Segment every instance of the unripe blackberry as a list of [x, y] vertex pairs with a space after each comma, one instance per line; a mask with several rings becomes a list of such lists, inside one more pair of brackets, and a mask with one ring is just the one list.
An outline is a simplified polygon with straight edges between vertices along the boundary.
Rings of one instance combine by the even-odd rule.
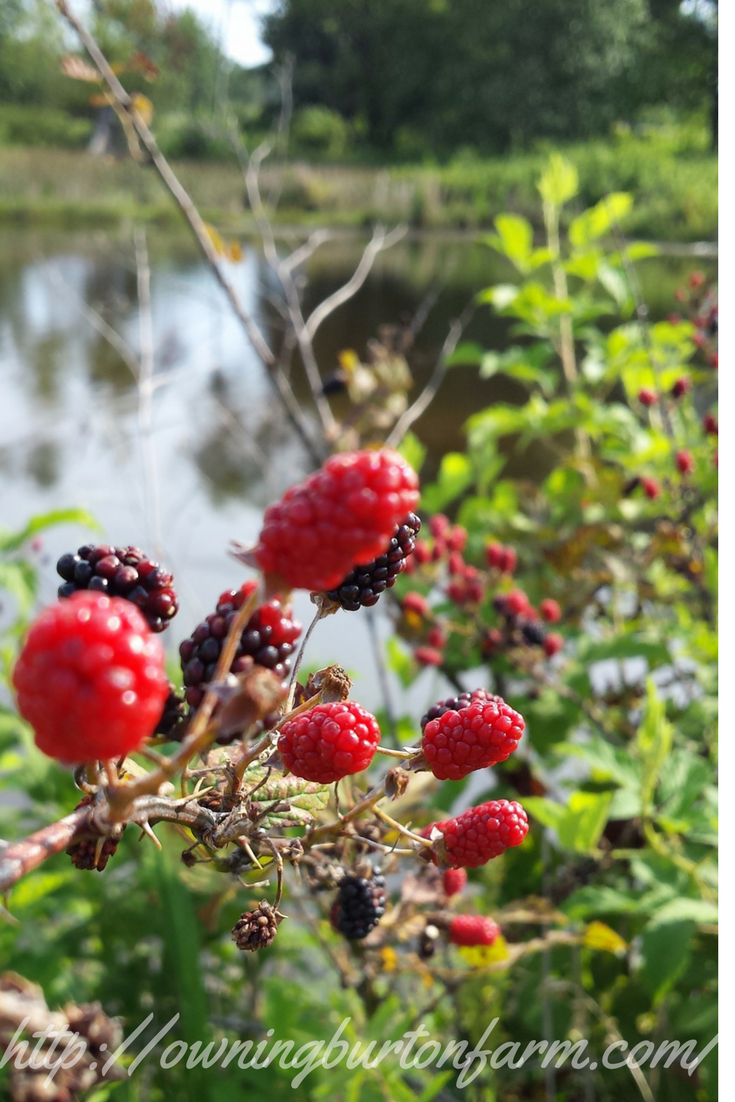
[[361, 607], [369, 607], [376, 604], [382, 592], [394, 585], [397, 578], [406, 568], [408, 557], [415, 551], [416, 537], [421, 527], [421, 521], [415, 513], [411, 512], [397, 528], [384, 553], [366, 565], [355, 567], [335, 589], [327, 591], [327, 597], [347, 611], [356, 611]]
[[688, 377], [684, 376], [675, 381], [671, 389], [671, 394], [674, 399], [679, 400], [691, 390], [691, 381]]
[[379, 922], [385, 912], [386, 896], [384, 876], [379, 868], [375, 868], [369, 878], [347, 873], [339, 888], [336, 899], [330, 913], [330, 917], [333, 927], [348, 940], [360, 940], [366, 937]]
[[68, 598], [75, 592], [88, 589], [127, 599], [138, 607], [153, 632], [162, 632], [178, 610], [178, 599], [173, 586], [173, 577], [156, 562], [150, 559], [136, 546], [123, 547], [83, 545], [77, 552], [62, 555], [57, 564], [57, 573], [65, 580], [58, 590], [59, 598]]
[[[192, 710], [198, 708], [205, 695], [205, 686], [213, 679], [224, 641], [240, 607], [254, 593], [257, 583], [253, 580], [245, 583], [237, 590], [228, 590], [221, 594], [215, 611], [199, 624], [190, 637], [182, 642], [179, 649], [186, 692], [185, 697]], [[284, 608], [276, 597], [255, 609], [243, 632], [231, 668], [232, 674], [244, 673], [254, 665], [259, 665], [271, 670], [284, 681], [290, 669], [290, 657], [295, 648], [295, 641], [301, 633], [301, 624], [291, 618], [290, 608]]]
[[638, 394], [638, 399], [644, 406], [649, 408], [655, 405], [658, 401], [658, 396], [656, 392], [648, 388], [642, 388]]

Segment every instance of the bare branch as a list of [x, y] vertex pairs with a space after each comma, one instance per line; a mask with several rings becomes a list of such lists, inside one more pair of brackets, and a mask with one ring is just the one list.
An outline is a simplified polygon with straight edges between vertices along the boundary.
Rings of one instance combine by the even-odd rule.
[[460, 339], [476, 308], [474, 296], [461, 315], [452, 322], [432, 375], [424, 389], [415, 401], [404, 413], [394, 427], [386, 442], [388, 447], [397, 447], [410, 427], [423, 413], [433, 400], [446, 374], [449, 359], [455, 350]]
[[228, 300], [254, 350], [267, 369], [267, 375], [291, 423], [314, 460], [321, 463], [323, 450], [313, 440], [302, 411], [287, 381], [279, 371], [275, 355], [267, 343], [259, 327], [240, 301], [231, 282], [222, 267], [217, 252], [198, 209], [161, 152], [151, 131], [134, 107], [131, 98], [120, 82], [92, 35], [70, 10], [67, 0], [56, 0], [57, 8], [77, 34], [108, 87], [119, 108], [126, 115], [149, 155], [156, 170], [183, 213], [211, 269]]
[[305, 324], [305, 337], [312, 342], [316, 331], [329, 315], [355, 295], [365, 281], [370, 272], [376, 257], [382, 251], [389, 248], [404, 236], [407, 231], [405, 226], [395, 227], [391, 232], [386, 234], [382, 226], [377, 226], [372, 238], [366, 247], [359, 263], [350, 280], [316, 307]]

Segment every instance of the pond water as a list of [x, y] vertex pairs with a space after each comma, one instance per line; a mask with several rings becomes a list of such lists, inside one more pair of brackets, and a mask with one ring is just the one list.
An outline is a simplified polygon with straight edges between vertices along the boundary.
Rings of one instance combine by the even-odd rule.
[[[134, 352], [139, 346], [135, 256], [130, 232], [55, 233], [0, 231], [0, 477], [0, 525], [17, 529], [34, 513], [70, 506], [85, 506], [98, 520], [106, 541], [154, 548], [176, 577], [182, 610], [166, 636], [171, 649], [214, 607], [219, 592], [244, 580], [244, 572], [226, 553], [231, 538], [251, 542], [257, 535], [263, 507], [308, 468], [308, 461], [282, 422], [261, 369], [223, 297], [188, 238], [151, 230], [148, 234], [156, 379], [149, 444], [141, 434], [138, 392], [128, 366], [92, 324], [90, 309], [124, 337]], [[449, 325], [477, 290], [512, 275], [487, 246], [458, 235], [409, 236], [380, 257], [362, 290], [323, 325], [315, 348], [325, 377], [335, 369], [340, 349], [363, 350], [380, 325], [412, 317], [430, 292], [437, 296], [410, 356], [417, 392], [430, 374]], [[506, 379], [480, 380], [473, 369], [453, 368], [436, 401], [414, 428], [429, 449], [428, 470], [434, 470], [441, 453], [462, 446], [462, 425], [470, 414], [492, 402], [521, 400], [523, 392]], [[356, 674], [355, 696], [367, 706], [379, 706], [380, 696], [366, 618], [360, 613], [335, 615], [318, 626], [307, 656], [308, 664], [338, 661]], [[365, 243], [358, 236], [342, 235], [322, 246], [305, 268], [307, 311], [350, 277]], [[712, 273], [713, 260], [667, 255], [638, 265], [644, 295], [654, 319], [672, 310], [673, 290], [695, 266]], [[230, 273], [243, 301], [271, 338], [277, 338], [278, 316], [272, 305], [272, 280], [257, 249], [251, 246]], [[38, 552], [45, 562], [41, 600], [52, 600], [58, 582], [53, 565], [59, 554], [89, 539], [89, 531], [67, 527], [49, 532]], [[484, 306], [472, 320], [465, 337], [495, 350], [508, 344], [508, 325]], [[437, 693], [436, 674], [427, 670], [397, 712], [420, 710]], [[308, 622], [312, 606], [299, 594], [296, 614]], [[378, 633], [387, 635], [390, 625], [379, 615]]]

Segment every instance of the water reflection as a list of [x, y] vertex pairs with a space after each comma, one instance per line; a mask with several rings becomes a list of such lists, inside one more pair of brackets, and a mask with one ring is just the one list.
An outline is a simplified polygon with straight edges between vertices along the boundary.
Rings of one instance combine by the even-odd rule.
[[[0, 524], [12, 530], [35, 512], [76, 504], [90, 509], [110, 541], [154, 547], [177, 576], [183, 602], [171, 642], [181, 639], [212, 606], [223, 587], [239, 583], [242, 570], [225, 555], [230, 538], [252, 539], [256, 534], [263, 506], [306, 468], [307, 460], [280, 416], [262, 371], [213, 280], [186, 238], [150, 232], [156, 385], [153, 403], [153, 454], [159, 487], [157, 516], [153, 516], [138, 418], [138, 391], [130, 367], [99, 330], [115, 329], [135, 357], [139, 343], [134, 252], [129, 234], [22, 234], [6, 231], [0, 235], [0, 465], [2, 484]], [[362, 350], [381, 325], [412, 318], [429, 291], [438, 295], [409, 357], [417, 388], [429, 377], [449, 324], [477, 290], [510, 274], [486, 247], [447, 235], [407, 240], [379, 258], [371, 277], [353, 301], [328, 319], [317, 336], [316, 351], [325, 376], [334, 371], [340, 349]], [[461, 426], [470, 414], [490, 402], [521, 400], [524, 391], [503, 377], [482, 381], [471, 369], [455, 368], [435, 404], [416, 426], [429, 451], [430, 471], [445, 450], [461, 446]], [[362, 617], [344, 614], [322, 624], [310, 653], [316, 662], [336, 659], [368, 673], [359, 690], [366, 705], [378, 703], [369, 642]], [[305, 296], [306, 314], [351, 275], [363, 244], [347, 236], [323, 246], [310, 261]], [[252, 248], [231, 273], [239, 295], [277, 347], [283, 322], [273, 304], [273, 280]], [[649, 261], [640, 270], [653, 317], [669, 310], [674, 287], [694, 265], [690, 260]], [[491, 349], [506, 346], [509, 325], [486, 309], [476, 315], [466, 336]], [[54, 597], [54, 557], [88, 537], [89, 532], [63, 530], [49, 535], [42, 600]], [[433, 693], [428, 670], [415, 692], [419, 710]], [[308, 602], [300, 597], [298, 612], [303, 621], [311, 617]], [[305, 402], [306, 394], [298, 380], [294, 387]], [[543, 463], [542, 447], [532, 462]]]

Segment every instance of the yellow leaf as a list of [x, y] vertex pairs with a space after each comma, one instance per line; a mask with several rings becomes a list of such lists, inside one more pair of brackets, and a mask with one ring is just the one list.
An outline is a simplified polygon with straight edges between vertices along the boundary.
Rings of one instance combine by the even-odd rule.
[[229, 243], [228, 250], [228, 257], [231, 262], [238, 263], [242, 261], [243, 257], [243, 250], [241, 244], [237, 241], [233, 241]]
[[587, 926], [584, 933], [583, 943], [586, 947], [621, 955], [627, 950], [627, 943], [618, 933], [602, 922], [594, 921]]
[[146, 126], [150, 125], [153, 117], [153, 104], [145, 95], [136, 92], [131, 97], [131, 104], [134, 110]]
[[465, 961], [473, 967], [479, 968], [505, 961], [509, 958], [509, 954], [507, 944], [503, 936], [499, 935], [491, 946], [460, 947], [459, 952]]

